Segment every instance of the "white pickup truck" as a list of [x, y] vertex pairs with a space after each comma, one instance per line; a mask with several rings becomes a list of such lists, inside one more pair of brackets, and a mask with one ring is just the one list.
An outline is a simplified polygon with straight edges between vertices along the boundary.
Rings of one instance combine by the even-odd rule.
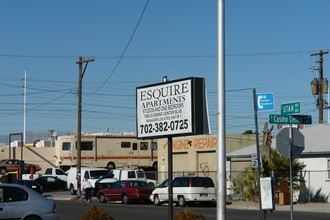
[[112, 173], [117, 180], [139, 180], [147, 182], [150, 187], [156, 187], [157, 183], [157, 181], [156, 180], [148, 179], [147, 180], [146, 175], [144, 171], [140, 169], [123, 168], [121, 169], [115, 169], [110, 171], [110, 173]]
[[47, 168], [45, 172], [46, 173], [41, 176], [55, 176], [62, 180], [67, 181], [67, 175], [62, 169], [58, 168]]
[[[34, 174], [32, 175], [32, 179], [35, 179], [42, 176], [55, 176], [62, 180], [67, 181], [67, 175], [62, 169], [56, 168], [47, 168], [45, 172], [45, 174]], [[31, 179], [31, 175], [29, 174], [23, 174], [22, 179]]]

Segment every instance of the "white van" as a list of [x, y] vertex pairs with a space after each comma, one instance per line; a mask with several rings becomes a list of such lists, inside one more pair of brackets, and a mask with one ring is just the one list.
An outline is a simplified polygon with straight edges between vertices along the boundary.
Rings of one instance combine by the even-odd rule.
[[[104, 168], [83, 167], [81, 167], [81, 186], [84, 179], [88, 179], [94, 189], [95, 187], [95, 183], [98, 179], [102, 179], [102, 182], [112, 183], [117, 181], [117, 179], [113, 178], [112, 179], [110, 175], [109, 177], [109, 170]], [[77, 167], [73, 167], [69, 169], [67, 179], [67, 186], [70, 191], [71, 194], [74, 195], [77, 193]]]
[[[172, 182], [173, 190], [173, 202], [177, 202], [179, 206], [184, 207], [188, 203], [196, 202], [201, 203], [207, 203], [213, 205], [216, 201], [216, 191], [214, 183], [212, 179], [208, 177], [175, 177]], [[168, 201], [168, 180], [166, 180], [156, 188], [152, 193], [149, 200], [153, 201], [156, 206], [159, 206], [160, 204]]]

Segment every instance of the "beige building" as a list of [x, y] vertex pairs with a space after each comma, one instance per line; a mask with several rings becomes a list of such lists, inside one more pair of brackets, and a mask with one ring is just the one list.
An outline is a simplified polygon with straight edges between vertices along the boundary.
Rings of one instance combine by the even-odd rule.
[[[201, 135], [197, 136], [175, 137], [172, 142], [173, 160], [173, 168], [174, 176], [181, 175], [200, 175], [209, 176], [215, 179], [217, 168], [217, 155], [216, 151], [217, 147], [217, 135]], [[226, 137], [226, 152], [228, 153], [255, 144], [256, 140], [256, 134], [228, 134]], [[158, 181], [161, 182], [167, 178], [168, 158], [168, 138], [158, 139], [158, 173], [159, 171]]]

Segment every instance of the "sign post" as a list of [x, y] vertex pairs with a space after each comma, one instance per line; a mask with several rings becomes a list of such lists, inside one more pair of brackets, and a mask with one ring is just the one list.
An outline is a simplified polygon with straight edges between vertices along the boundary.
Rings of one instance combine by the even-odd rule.
[[278, 136], [276, 138], [276, 149], [281, 153], [284, 158], [289, 158], [290, 164], [290, 202], [291, 220], [295, 219], [294, 218], [293, 213], [293, 181], [292, 172], [293, 174], [292, 162], [293, 158], [297, 158], [304, 149], [304, 137], [298, 129], [293, 129], [292, 124], [312, 124], [312, 119], [311, 115], [291, 115], [293, 114], [300, 113], [300, 102], [294, 102], [288, 103], [281, 104], [281, 115], [273, 114], [269, 115], [269, 122], [272, 124], [289, 124], [291, 128], [286, 128], [279, 132]]
[[173, 174], [172, 141], [172, 137], [176, 136], [204, 134], [209, 133], [209, 127], [206, 97], [205, 81], [204, 78], [198, 78], [193, 77], [183, 79], [170, 81], [136, 88], [136, 105], [137, 121], [136, 125], [137, 133], [137, 137], [143, 139], [152, 139], [158, 137], [168, 137], [168, 199], [169, 203], [168, 208], [168, 218], [169, 220], [173, 218], [173, 191], [172, 180]]

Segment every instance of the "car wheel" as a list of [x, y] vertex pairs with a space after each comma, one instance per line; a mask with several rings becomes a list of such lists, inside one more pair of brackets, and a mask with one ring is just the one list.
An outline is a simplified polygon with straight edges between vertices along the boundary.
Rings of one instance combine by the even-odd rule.
[[154, 184], [155, 183], [149, 182], [148, 185], [149, 187], [154, 188], [155, 187]]
[[186, 206], [186, 202], [184, 198], [184, 196], [180, 196], [178, 199], [178, 205], [181, 207], [185, 207]]
[[76, 194], [76, 190], [74, 188], [72, 184], [70, 186], [70, 193], [71, 195], [75, 195]]
[[127, 194], [124, 194], [122, 198], [122, 203], [125, 204], [129, 204], [130, 201]]
[[160, 200], [158, 196], [159, 195], [154, 195], [154, 205], [156, 206], [160, 206], [161, 204]]
[[106, 203], [107, 201], [105, 198], [104, 194], [100, 194], [99, 199], [101, 203]]
[[0, 169], [0, 173], [1, 175], [5, 175], [7, 172], [6, 168], [5, 167], [1, 167]]

